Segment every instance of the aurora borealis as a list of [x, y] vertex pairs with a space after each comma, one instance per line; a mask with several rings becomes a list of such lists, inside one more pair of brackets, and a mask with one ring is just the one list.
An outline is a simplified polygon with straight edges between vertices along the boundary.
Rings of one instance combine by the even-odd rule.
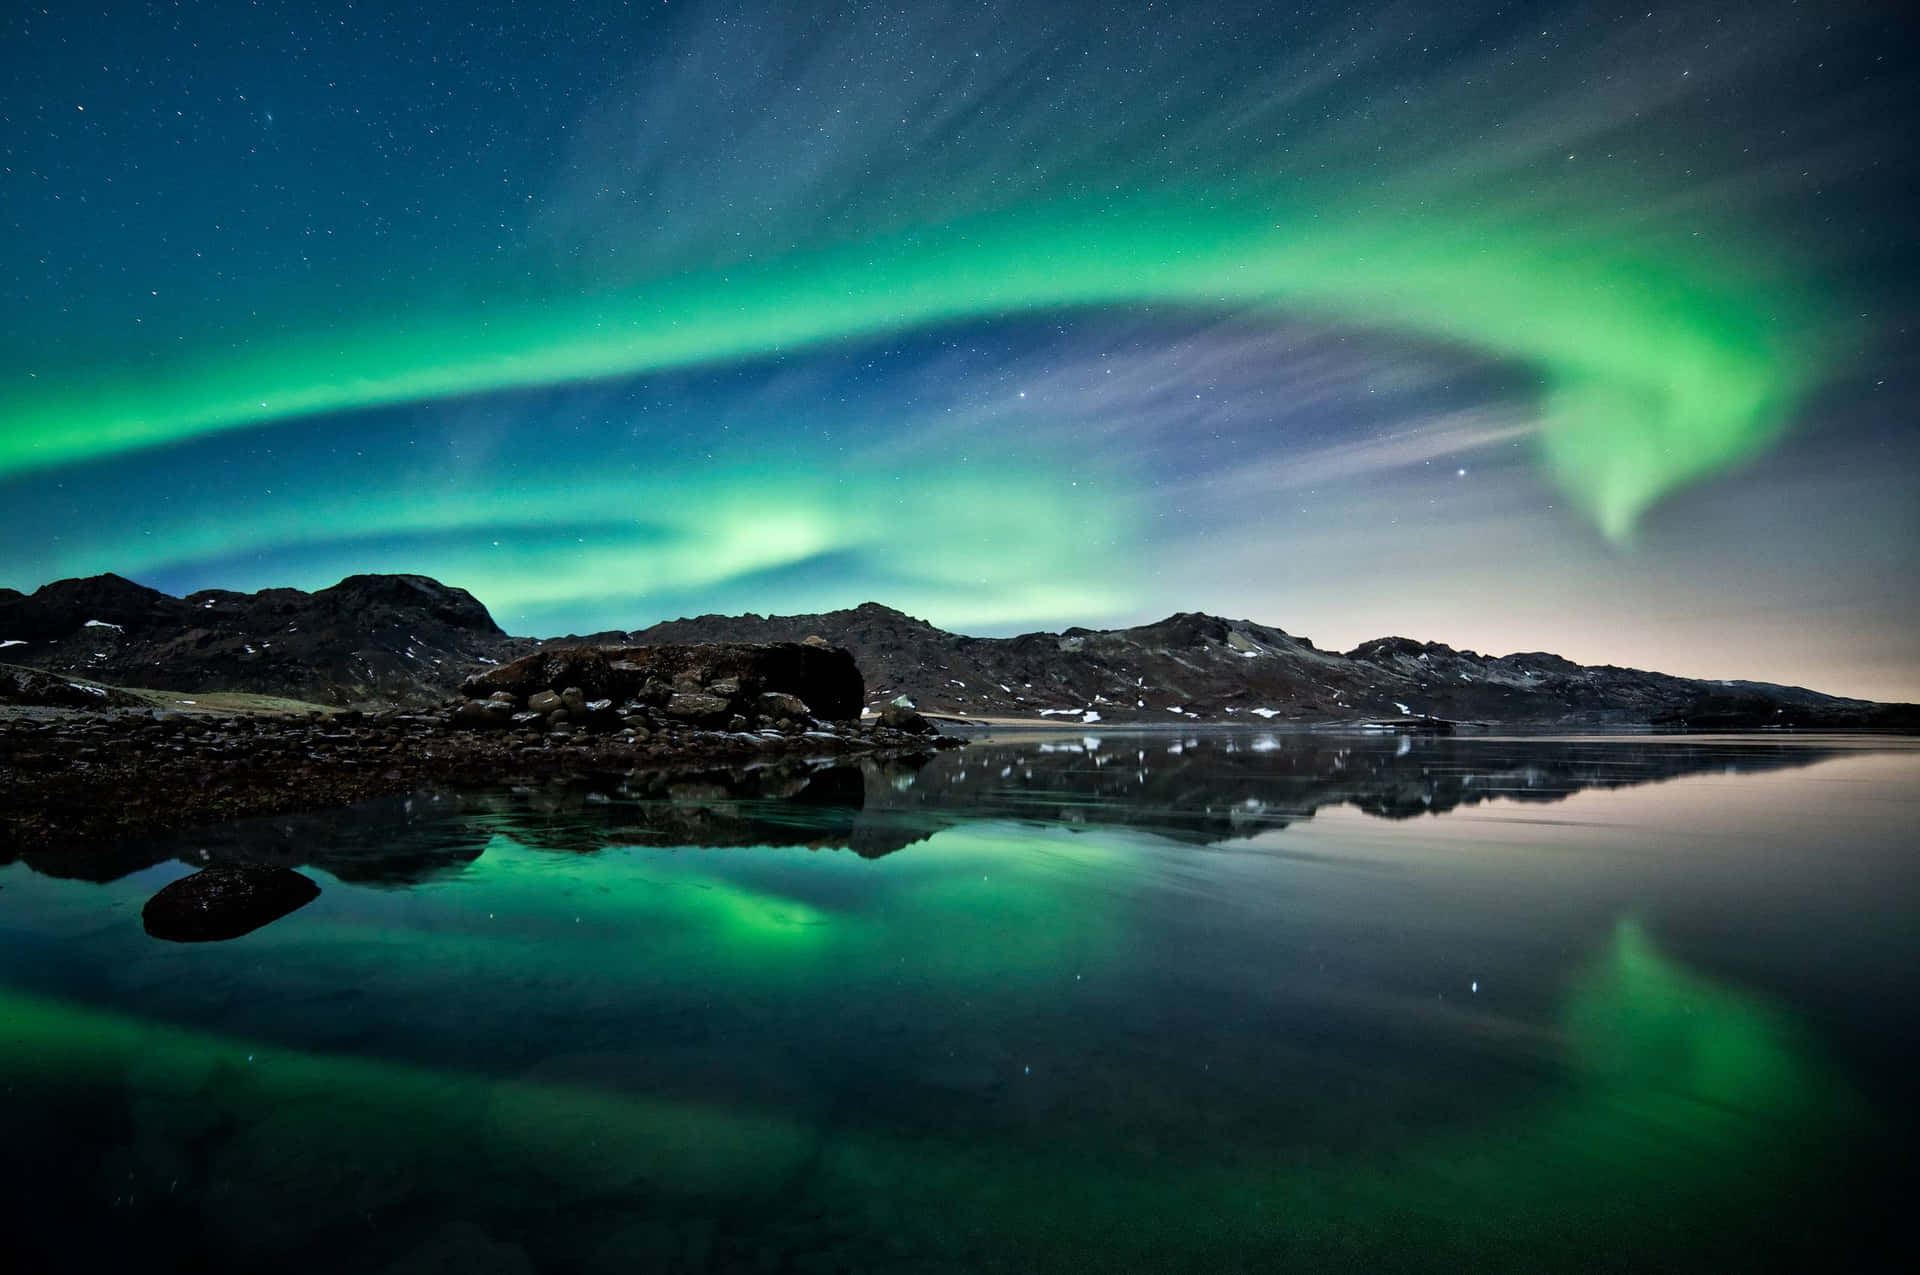
[[1896, 197], [1913, 170], [1897, 130], [1915, 102], [1910, 36], [1891, 19], [1777, 3], [1616, 13], [1573, 4], [1291, 10], [1258, 5], [1106, 6], [1039, 4], [794, 7], [429, 7], [399, 15], [266, 4], [9, 14], [3, 33], [6, 239], [0, 243], [0, 586], [112, 570], [163, 588], [321, 586], [356, 570], [420, 571], [472, 589], [513, 632], [584, 631], [706, 610], [816, 610], [874, 598], [970, 632], [1142, 620], [1179, 608], [1245, 614], [1342, 646], [1382, 632], [1906, 699], [1920, 696], [1911, 577], [1916, 564], [1910, 242]]

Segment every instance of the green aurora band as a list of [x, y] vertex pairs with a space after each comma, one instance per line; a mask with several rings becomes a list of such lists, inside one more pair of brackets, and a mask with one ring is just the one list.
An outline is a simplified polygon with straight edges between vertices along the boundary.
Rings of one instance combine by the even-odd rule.
[[1102, 206], [1066, 205], [995, 215], [738, 268], [683, 275], [621, 292], [399, 316], [183, 360], [153, 373], [97, 377], [49, 372], [0, 402], [0, 477], [307, 415], [717, 363], [959, 320], [1075, 307], [1164, 305], [1251, 309], [1455, 342], [1535, 368], [1543, 380], [1541, 449], [1549, 473], [1611, 540], [1626, 540], [1640, 515], [1666, 493], [1755, 456], [1776, 439], [1822, 368], [1829, 329], [1798, 290], [1690, 245], [1601, 224], [1553, 227], [1478, 214], [1387, 216], [1334, 206], [1194, 198]]

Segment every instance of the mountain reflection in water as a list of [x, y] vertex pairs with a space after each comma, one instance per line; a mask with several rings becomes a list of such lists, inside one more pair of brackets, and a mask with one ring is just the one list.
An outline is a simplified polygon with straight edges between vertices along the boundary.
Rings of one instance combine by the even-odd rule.
[[[1911, 828], [1920, 752], [1897, 741], [1613, 738], [1519, 740], [1113, 732], [991, 740], [915, 767], [790, 767], [433, 794], [71, 859], [0, 865], [1, 1196], [15, 1250], [31, 1269], [661, 1271], [1492, 1270], [1901, 1268], [1920, 962]], [[219, 863], [308, 873], [322, 889], [304, 907], [227, 942], [160, 943], [141, 928], [148, 897]]]
[[430, 792], [369, 802], [340, 812], [243, 821], [178, 840], [34, 851], [22, 861], [48, 875], [106, 882], [175, 857], [195, 867], [226, 862], [319, 868], [356, 885], [405, 886], [458, 870], [479, 857], [497, 831], [543, 849], [587, 853], [612, 845], [739, 847], [761, 845], [848, 849], [868, 859], [895, 852], [963, 820], [997, 819], [1125, 826], [1178, 841], [1205, 844], [1247, 838], [1343, 804], [1387, 820], [1436, 815], [1497, 799], [1554, 803], [1582, 790], [1619, 788], [1696, 774], [1757, 772], [1810, 765], [1838, 754], [1819, 745], [1621, 736], [1571, 740], [1253, 732], [1075, 734], [988, 740], [920, 762], [787, 764], [666, 774], [579, 776], [567, 781], [473, 792]]

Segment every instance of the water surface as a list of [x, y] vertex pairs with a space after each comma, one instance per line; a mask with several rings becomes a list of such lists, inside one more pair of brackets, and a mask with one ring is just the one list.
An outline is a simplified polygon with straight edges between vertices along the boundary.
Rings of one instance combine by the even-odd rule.
[[[1435, 739], [1244, 733], [1055, 735], [979, 743], [921, 766], [782, 768], [657, 781], [589, 777], [537, 789], [436, 795], [0, 866], [0, 1074], [9, 1236], [43, 1269], [510, 1271], [1417, 1270], [1896, 1268], [1910, 1255], [1895, 1183], [1913, 1128], [1918, 886], [1912, 848], [1920, 752], [1895, 739]], [[210, 862], [294, 866], [322, 888], [310, 904], [231, 942], [183, 944], [149, 938], [139, 913], [154, 891]]]

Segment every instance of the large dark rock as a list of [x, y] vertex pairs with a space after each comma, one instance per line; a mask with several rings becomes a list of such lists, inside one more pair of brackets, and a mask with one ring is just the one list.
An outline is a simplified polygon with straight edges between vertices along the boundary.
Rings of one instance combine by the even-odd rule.
[[857, 718], [864, 700], [864, 682], [849, 652], [792, 642], [761, 644], [726, 643], [616, 647], [600, 646], [559, 647], [537, 652], [466, 679], [462, 692], [473, 700], [503, 692], [525, 698], [577, 687], [587, 701], [657, 700], [648, 687], [672, 686], [679, 697], [698, 697], [702, 712], [689, 702], [685, 717], [718, 716], [720, 709], [704, 702], [714, 698], [747, 715], [762, 695], [776, 692], [801, 700], [813, 716], [834, 721]]
[[239, 937], [295, 911], [319, 895], [320, 889], [313, 881], [288, 868], [251, 865], [213, 866], [164, 886], [143, 908], [142, 921], [149, 936], [177, 942], [219, 941]]

